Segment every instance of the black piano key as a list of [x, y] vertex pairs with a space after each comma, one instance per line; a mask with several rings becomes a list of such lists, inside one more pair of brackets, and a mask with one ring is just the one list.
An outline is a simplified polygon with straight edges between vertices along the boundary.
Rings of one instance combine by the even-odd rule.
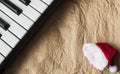
[[11, 10], [17, 14], [18, 15], [20, 15], [22, 13], [22, 9], [21, 9], [14, 4], [8, 0], [0, 0], [0, 2], [6, 6]]
[[18, 0], [20, 1], [27, 6], [27, 4], [28, 6], [31, 1], [32, 0]]
[[3, 34], [0, 34], [0, 39], [2, 35]]
[[5, 30], [9, 30], [7, 29], [11, 26], [9, 24], [0, 17], [0, 27], [1, 27]]

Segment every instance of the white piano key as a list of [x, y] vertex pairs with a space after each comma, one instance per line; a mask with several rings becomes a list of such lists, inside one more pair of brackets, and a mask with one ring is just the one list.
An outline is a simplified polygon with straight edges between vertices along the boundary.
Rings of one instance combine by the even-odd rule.
[[11, 2], [15, 4], [23, 10], [23, 13], [34, 21], [35, 21], [39, 18], [41, 14], [31, 7], [29, 6], [24, 5], [23, 3], [18, 0], [14, 1], [16, 0], [10, 0]]
[[12, 50], [13, 49], [9, 47], [6, 43], [1, 40], [0, 41], [0, 53], [1, 53], [6, 57]]
[[30, 5], [40, 12], [43, 13], [46, 9], [48, 6], [46, 4], [39, 0], [31, 0], [31, 1]]
[[54, 1], [52, 0], [41, 0], [43, 1], [49, 5]]
[[6, 31], [0, 27], [0, 34], [2, 34], [1, 39], [2, 39], [12, 47], [14, 48], [19, 41], [19, 39], [17, 38], [7, 30], [8, 31]]
[[26, 34], [26, 30], [20, 26], [6, 15], [2, 12], [0, 10], [0, 17], [4, 19], [8, 24], [9, 22], [10, 27], [7, 29], [9, 30], [19, 38], [22, 39], [22, 37]]
[[0, 57], [0, 64], [3, 62], [4, 58], [1, 54]]
[[13, 19], [26, 29], [29, 30], [30, 28], [33, 24], [33, 22], [24, 15], [22, 14], [18, 15], [20, 16], [17, 15], [12, 11], [1, 3], [0, 4], [0, 10], [1, 10], [7, 14], [7, 16], [8, 14], [10, 18], [11, 17]]

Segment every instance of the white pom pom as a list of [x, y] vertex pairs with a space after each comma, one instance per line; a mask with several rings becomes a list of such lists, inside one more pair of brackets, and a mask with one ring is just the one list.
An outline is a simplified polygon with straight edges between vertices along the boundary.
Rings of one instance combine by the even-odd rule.
[[117, 70], [117, 66], [109, 66], [110, 73], [111, 72], [116, 72]]

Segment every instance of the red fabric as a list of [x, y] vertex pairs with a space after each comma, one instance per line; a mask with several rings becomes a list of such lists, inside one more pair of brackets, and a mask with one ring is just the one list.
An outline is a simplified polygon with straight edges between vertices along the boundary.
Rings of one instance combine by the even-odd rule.
[[105, 56], [108, 61], [109, 65], [113, 66], [114, 64], [114, 58], [118, 53], [118, 51], [107, 43], [96, 43], [97, 46], [101, 49]]

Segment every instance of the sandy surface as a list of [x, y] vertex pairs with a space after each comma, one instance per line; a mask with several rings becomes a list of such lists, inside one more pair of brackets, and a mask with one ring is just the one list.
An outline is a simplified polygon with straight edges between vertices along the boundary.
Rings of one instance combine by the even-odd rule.
[[[63, 4], [59, 7], [45, 24], [43, 24], [44, 26], [36, 35], [34, 39], [27, 45], [23, 52], [21, 52], [21, 53], [4, 73], [5, 74], [111, 74], [107, 68], [103, 71], [102, 72], [94, 68], [88, 61], [84, 56], [82, 52], [82, 47], [84, 43], [91, 42], [107, 42], [119, 50], [120, 50], [120, 0], [65, 0]], [[120, 61], [120, 60], [117, 60], [118, 66]], [[120, 74], [119, 70], [116, 74]]]

